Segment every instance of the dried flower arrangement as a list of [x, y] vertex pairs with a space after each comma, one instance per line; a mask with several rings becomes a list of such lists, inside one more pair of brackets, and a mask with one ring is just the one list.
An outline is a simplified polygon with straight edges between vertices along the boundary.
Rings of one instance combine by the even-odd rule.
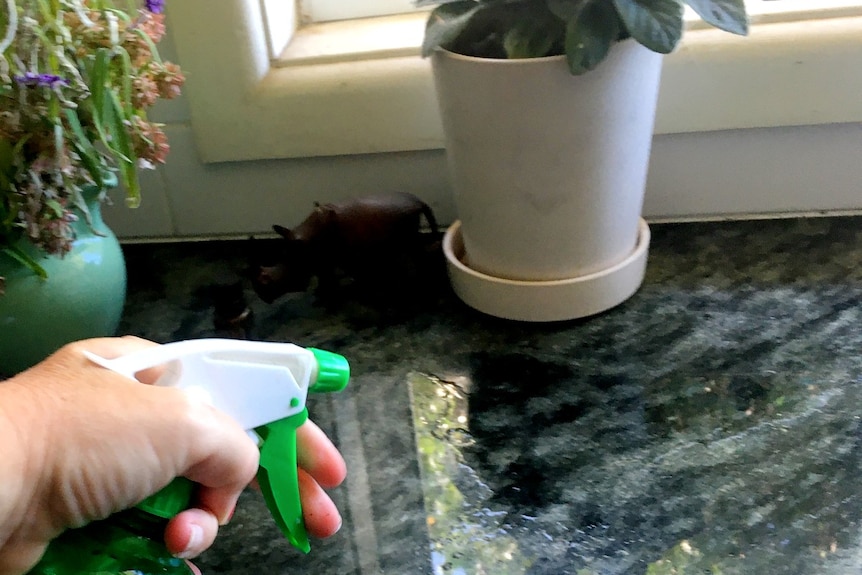
[[165, 162], [169, 147], [161, 125], [148, 120], [147, 111], [159, 100], [177, 97], [185, 80], [178, 65], [162, 60], [156, 46], [165, 34], [164, 0], [146, 0], [140, 8], [133, 0], [0, 0], [0, 250], [41, 274], [39, 263], [18, 247], [23, 239], [49, 255], [61, 256], [69, 251], [75, 235], [69, 224], [80, 216], [89, 217], [82, 191], [95, 188], [104, 200], [107, 187], [118, 178], [126, 190], [128, 205], [137, 206], [140, 198], [139, 171]]

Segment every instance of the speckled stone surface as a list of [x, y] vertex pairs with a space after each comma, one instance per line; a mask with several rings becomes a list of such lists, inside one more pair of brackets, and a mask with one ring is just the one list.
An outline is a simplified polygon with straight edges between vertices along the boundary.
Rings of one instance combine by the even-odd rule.
[[[254, 315], [251, 337], [320, 347], [346, 355], [353, 367], [352, 385], [338, 396], [312, 398], [309, 411], [343, 449], [351, 473], [345, 485], [331, 492], [346, 516], [342, 531], [330, 540], [313, 542], [312, 554], [303, 557], [281, 538], [258, 494], [248, 492], [231, 524], [199, 563], [206, 573], [230, 574], [461, 575], [748, 574], [845, 574], [862, 572], [862, 454], [860, 440], [862, 405], [862, 218], [654, 225], [647, 275], [641, 290], [621, 306], [591, 319], [551, 324], [525, 324], [493, 319], [467, 308], [450, 293], [445, 281], [422, 291], [414, 305], [382, 308], [345, 298], [338, 306], [322, 306], [307, 294], [288, 295], [268, 306], [246, 290]], [[245, 273], [246, 242], [126, 246], [131, 288], [121, 330], [163, 342], [222, 334], [213, 327], [213, 284]]]

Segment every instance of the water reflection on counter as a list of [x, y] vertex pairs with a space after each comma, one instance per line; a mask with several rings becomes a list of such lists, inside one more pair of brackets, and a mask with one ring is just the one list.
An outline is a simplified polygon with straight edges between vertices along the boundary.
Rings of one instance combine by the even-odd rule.
[[491, 490], [464, 461], [461, 449], [473, 443], [467, 425], [469, 417], [467, 399], [464, 386], [442, 380], [416, 373], [410, 375], [414, 424], [426, 502], [427, 522], [431, 543], [432, 566], [434, 575], [523, 575], [535, 559], [520, 548], [517, 539], [510, 534], [513, 529], [527, 529], [532, 518], [524, 518], [524, 524], [517, 526], [508, 521], [508, 511], [490, 507]]
[[[862, 427], [862, 388], [857, 380], [839, 380], [818, 386], [784, 386], [781, 410], [749, 418], [748, 427], [725, 424], [708, 402], [699, 401], [702, 412], [690, 411], [687, 429], [673, 429], [677, 420], [665, 417], [669, 430], [657, 430], [625, 449], [595, 441], [601, 430], [569, 427], [562, 429], [533, 428], [508, 416], [508, 440], [489, 441], [481, 432], [496, 409], [508, 412], [523, 405], [519, 400], [507, 404], [504, 392], [477, 399], [481, 384], [464, 376], [446, 380], [415, 373], [409, 376], [414, 425], [422, 479], [434, 575], [720, 575], [821, 573], [842, 574], [862, 561], [856, 554], [862, 505], [858, 432]], [[515, 447], [569, 461], [569, 466], [555, 467], [534, 458], [532, 467], [485, 465], [515, 456]], [[653, 386], [644, 394], [648, 403], [653, 395], [684, 397], [689, 382], [682, 382], [670, 393], [671, 387]], [[592, 445], [591, 462], [579, 467], [568, 454], [581, 452], [585, 445]], [[704, 434], [706, 417], [719, 430]], [[561, 390], [556, 388], [541, 400], [553, 400]], [[613, 409], [603, 416], [613, 419]]]

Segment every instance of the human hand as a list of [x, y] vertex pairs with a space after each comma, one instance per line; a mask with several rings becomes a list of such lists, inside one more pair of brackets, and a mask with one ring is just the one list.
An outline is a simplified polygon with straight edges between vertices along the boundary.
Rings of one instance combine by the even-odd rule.
[[[175, 516], [166, 527], [165, 542], [169, 551], [182, 558], [193, 558], [212, 544], [219, 526], [229, 521], [239, 496], [257, 472], [259, 451], [252, 441], [233, 419], [173, 388], [142, 385], [94, 364], [83, 355], [84, 349], [106, 358], [118, 357], [155, 344], [136, 337], [85, 340], [66, 346], [40, 364], [0, 385], [0, 437], [4, 437], [4, 458], [0, 466], [0, 575], [18, 575], [30, 569], [40, 558], [48, 543], [65, 529], [78, 527], [136, 504], [181, 475], [200, 485], [191, 508]], [[339, 530], [341, 517], [324, 489], [340, 484], [346, 473], [344, 461], [326, 435], [310, 422], [297, 431], [300, 493], [307, 530], [313, 536], [326, 537]], [[157, 380], [159, 370], [147, 370], [136, 375], [143, 384]]]

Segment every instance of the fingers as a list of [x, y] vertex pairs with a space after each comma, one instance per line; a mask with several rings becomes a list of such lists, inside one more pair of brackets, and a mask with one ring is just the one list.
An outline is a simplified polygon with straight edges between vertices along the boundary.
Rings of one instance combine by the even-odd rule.
[[204, 509], [195, 508], [183, 511], [170, 520], [165, 530], [165, 543], [169, 552], [178, 558], [189, 559], [196, 557], [212, 545], [218, 532], [219, 522], [216, 516]]
[[316, 424], [309, 420], [297, 429], [297, 458], [299, 467], [305, 471], [324, 488], [335, 488], [344, 481], [346, 474], [346, 464], [341, 454], [328, 437]]
[[[334, 488], [342, 483], [346, 475], [346, 465], [340, 453], [323, 431], [315, 424], [309, 420], [297, 430], [297, 440], [298, 478], [303, 517], [309, 534], [317, 538], [326, 538], [336, 533], [341, 525], [342, 519], [336, 506], [324, 489]], [[257, 488], [256, 481], [252, 481], [252, 487]]]
[[[214, 503], [215, 490], [201, 488], [197, 501], [198, 507], [181, 512], [170, 521], [165, 532], [165, 541], [169, 551], [177, 557], [187, 559], [194, 558], [208, 548], [214, 542], [219, 526], [227, 523], [232, 516], [236, 503], [236, 497], [228, 497], [227, 502]], [[308, 534], [316, 538], [327, 538], [337, 533], [342, 524], [342, 518], [335, 504], [318, 482], [302, 469], [298, 469], [298, 478], [303, 517]], [[212, 511], [213, 506], [230, 510], [226, 513]]]
[[13, 539], [12, 541], [6, 541], [6, 545], [0, 546], [0, 575], [17, 575], [23, 573], [30, 573], [30, 571], [37, 563], [45, 551], [47, 545], [43, 542], [29, 542], [17, 541]]
[[340, 453], [323, 431], [312, 421], [308, 421], [297, 430], [297, 456], [299, 468], [298, 473], [300, 496], [306, 528], [310, 535], [319, 538], [329, 537], [337, 532], [341, 526], [342, 520], [337, 508], [323, 488], [335, 488], [342, 483], [346, 475], [346, 464]]
[[303, 469], [299, 469], [298, 474], [300, 497], [307, 532], [312, 536], [318, 538], [325, 538], [335, 534], [341, 527], [342, 519], [338, 510], [334, 503], [319, 484], [307, 473]]
[[197, 506], [207, 510], [215, 516], [219, 524], [226, 524], [232, 515], [240, 494], [250, 483], [257, 473], [259, 462], [259, 451], [256, 445], [240, 427], [228, 416], [207, 406], [200, 406], [206, 414], [200, 417], [204, 422], [196, 434], [201, 440], [201, 453], [193, 456], [191, 465], [181, 473], [192, 481], [200, 485], [197, 495]]

